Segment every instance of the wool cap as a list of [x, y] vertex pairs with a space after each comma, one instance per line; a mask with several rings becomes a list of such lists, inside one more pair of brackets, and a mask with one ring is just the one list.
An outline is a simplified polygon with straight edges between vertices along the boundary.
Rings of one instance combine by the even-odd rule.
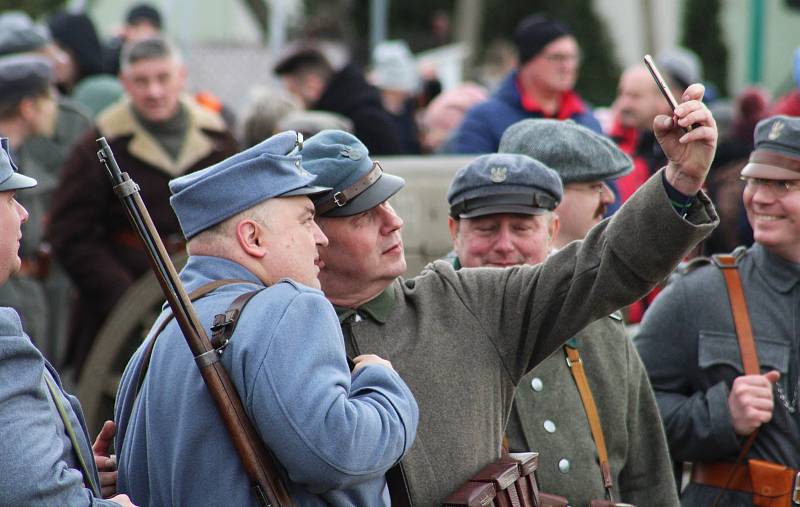
[[526, 119], [510, 125], [501, 138], [498, 152], [514, 153], [527, 155], [538, 160], [557, 172], [564, 183], [600, 181], [619, 177], [629, 173], [633, 168], [631, 159], [625, 154], [608, 138], [570, 120]]
[[381, 89], [402, 91], [413, 94], [419, 87], [420, 79], [415, 60], [406, 42], [401, 40], [379, 42], [373, 51], [372, 58], [372, 69], [371, 76], [373, 84]]
[[702, 64], [697, 54], [690, 50], [682, 47], [675, 47], [662, 50], [656, 57], [656, 62], [661, 72], [666, 74], [674, 80], [676, 84], [684, 89], [694, 83], [698, 83], [702, 81]]
[[45, 57], [31, 54], [22, 54], [0, 57], [0, 103], [10, 104], [15, 103], [26, 97], [31, 97], [41, 95], [47, 91], [51, 85], [53, 70], [50, 60]]
[[368, 150], [364, 144], [351, 134], [338, 130], [325, 130], [310, 138], [305, 144], [302, 153], [304, 166], [306, 170], [318, 176], [317, 184], [333, 188], [328, 194], [321, 196], [315, 200], [318, 216], [341, 217], [356, 215], [379, 205], [403, 188], [405, 181], [400, 177], [384, 173], [379, 163], [370, 159]]
[[169, 184], [171, 193], [170, 203], [175, 212], [184, 235], [187, 240], [199, 233], [237, 214], [271, 198], [304, 195], [312, 196], [331, 190], [325, 187], [311, 186], [316, 178], [304, 169], [297, 149], [302, 143], [301, 138], [293, 131], [278, 134], [250, 148], [207, 168], [172, 180]]
[[30, 188], [37, 185], [37, 181], [34, 179], [19, 173], [17, 167], [11, 157], [9, 150], [8, 138], [2, 137], [0, 140], [0, 191], [6, 191]]
[[35, 24], [27, 14], [21, 11], [8, 11], [0, 15], [0, 55], [6, 55], [36, 51], [51, 43], [51, 37], [48, 29], [42, 25]]
[[525, 155], [496, 153], [482, 155], [458, 171], [450, 185], [447, 196], [450, 207], [450, 215], [454, 218], [470, 218], [499, 213], [515, 213], [536, 215], [551, 211], [557, 207], [563, 196], [563, 187], [557, 173], [544, 164]]
[[536, 56], [551, 42], [563, 36], [572, 35], [572, 33], [564, 24], [541, 15], [532, 15], [523, 18], [517, 26], [512, 36], [512, 39], [517, 49], [520, 63], [523, 64]]
[[800, 117], [794, 117], [779, 115], [763, 119], [756, 125], [754, 139], [755, 148], [750, 157], [749, 162], [740, 173], [745, 176], [768, 179], [800, 179]]
[[141, 3], [133, 6], [129, 9], [126, 15], [126, 23], [129, 25], [134, 25], [143, 22], [147, 22], [160, 29], [162, 26], [162, 20], [160, 12], [152, 5], [145, 3]]

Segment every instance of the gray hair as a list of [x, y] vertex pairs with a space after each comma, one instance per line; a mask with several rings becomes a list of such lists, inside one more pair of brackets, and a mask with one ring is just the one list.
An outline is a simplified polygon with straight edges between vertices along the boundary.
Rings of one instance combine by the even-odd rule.
[[130, 66], [142, 60], [168, 58], [179, 64], [182, 62], [182, 57], [177, 47], [165, 38], [161, 37], [154, 37], [133, 41], [125, 45], [122, 50], [120, 58], [120, 69], [121, 73], [126, 72]]

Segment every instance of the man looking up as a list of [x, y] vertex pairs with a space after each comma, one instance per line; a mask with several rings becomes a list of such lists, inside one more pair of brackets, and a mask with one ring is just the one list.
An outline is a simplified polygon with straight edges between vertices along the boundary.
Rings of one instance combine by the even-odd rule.
[[[310, 186], [316, 177], [303, 170], [294, 132], [284, 132], [205, 170], [171, 181], [171, 203], [186, 238], [190, 259], [180, 275], [187, 291], [209, 290], [193, 304], [205, 329], [242, 294], [258, 291], [241, 311], [232, 337], [219, 356], [257, 432], [285, 470], [288, 490], [297, 505], [390, 506], [383, 473], [404, 456], [413, 443], [419, 414], [413, 396], [388, 361], [370, 355], [354, 358], [354, 373], [349, 372], [341, 332], [332, 307], [319, 290], [318, 248], [328, 243], [314, 220], [314, 208], [309, 196], [330, 189]], [[166, 308], [125, 369], [118, 393], [115, 414], [118, 424], [119, 488], [144, 505], [260, 505], [174, 318], [158, 333], [172, 312]]]
[[[565, 345], [526, 375], [518, 386], [507, 430], [510, 451], [534, 450], [540, 453], [537, 475], [543, 490], [566, 497], [573, 506], [588, 506], [592, 499], [609, 498], [637, 505], [674, 507], [678, 504], [664, 432], [653, 429], [652, 422], [660, 417], [644, 366], [624, 330], [619, 312], [598, 320], [578, 332]], [[531, 264], [542, 262], [551, 249], [558, 250], [585, 236], [602, 217], [605, 198], [611, 194], [602, 182], [630, 172], [631, 161], [607, 138], [572, 122], [527, 119], [511, 126], [501, 138], [500, 152], [528, 155], [554, 169], [565, 183], [564, 196], [553, 212], [518, 206], [515, 215], [491, 202], [514, 198], [522, 200], [547, 181], [543, 175], [534, 172], [510, 173], [506, 180], [496, 184], [483, 166], [469, 167], [454, 178], [449, 194], [452, 207], [467, 188], [481, 188], [486, 194], [486, 206], [473, 212], [471, 217], [450, 217], [450, 227], [457, 257], [463, 267], [478, 267], [493, 254]], [[559, 224], [557, 233], [544, 235], [526, 234], [538, 221]], [[584, 381], [591, 395], [591, 403], [580, 393]], [[599, 425], [592, 427], [591, 414], [597, 412]], [[579, 360], [586, 379], [575, 373]], [[487, 251], [484, 258], [473, 253]]]
[[141, 187], [144, 200], [169, 252], [174, 253], [184, 248], [177, 221], [169, 205], [168, 181], [173, 178], [219, 162], [236, 151], [236, 143], [221, 117], [182, 97], [186, 76], [186, 70], [176, 49], [163, 38], [137, 40], [123, 51], [121, 77], [127, 98], [104, 111], [97, 119], [97, 127], [89, 131], [78, 143], [64, 166], [60, 184], [54, 198], [49, 234], [54, 250], [78, 289], [78, 299], [73, 310], [67, 362], [78, 376], [96, 335], [111, 310], [124, 293], [149, 268], [147, 258], [109, 184], [105, 169], [98, 163], [96, 138], [106, 137], [120, 165]]
[[[376, 353], [390, 359], [414, 392], [420, 407], [421, 421], [415, 446], [403, 462], [413, 505], [439, 506], [443, 499], [489, 462], [498, 458], [515, 387], [525, 373], [544, 360], [584, 326], [635, 300], [670, 273], [686, 251], [712, 229], [717, 218], [705, 196], [698, 193], [714, 155], [717, 128], [710, 113], [700, 101], [704, 89], [698, 85], [685, 94], [677, 111], [677, 127], [669, 117], [658, 117], [657, 132], [671, 160], [666, 169], [647, 183], [626, 208], [590, 232], [583, 242], [576, 242], [549, 257], [542, 265], [495, 269], [472, 269], [456, 271], [447, 262], [433, 262], [421, 275], [407, 280], [400, 277], [406, 269], [401, 236], [402, 220], [387, 201], [404, 186], [403, 180], [385, 173], [356, 138], [340, 131], [325, 131], [306, 141], [303, 153], [304, 168], [319, 175], [319, 184], [333, 187], [332, 193], [315, 200], [320, 226], [330, 242], [320, 250], [320, 281], [327, 298], [337, 307], [349, 354]], [[667, 192], [689, 204], [679, 215], [673, 207]], [[702, 126], [687, 134], [681, 128], [698, 121]], [[470, 210], [472, 195], [461, 212]]]
[[501, 136], [508, 126], [522, 119], [535, 118], [571, 119], [600, 133], [600, 125], [588, 107], [573, 89], [576, 81], [580, 57], [580, 50], [574, 36], [563, 24], [539, 15], [534, 15], [523, 19], [517, 27], [513, 35], [519, 58], [518, 67], [504, 79], [495, 93], [486, 101], [468, 111], [454, 139], [454, 151], [458, 153], [491, 153], [497, 151]]

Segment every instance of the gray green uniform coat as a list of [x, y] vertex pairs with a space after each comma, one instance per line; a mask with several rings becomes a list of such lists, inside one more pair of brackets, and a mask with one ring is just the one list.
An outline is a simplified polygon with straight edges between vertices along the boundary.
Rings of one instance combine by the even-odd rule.
[[[649, 308], [635, 341], [650, 377], [664, 422], [672, 457], [679, 461], [735, 461], [743, 441], [734, 431], [727, 402], [733, 380], [744, 373], [723, 275], [716, 266], [706, 265], [676, 277]], [[740, 271], [762, 373], [777, 369], [781, 374], [779, 384], [789, 400], [797, 396], [800, 359], [800, 265], [791, 263], [769, 252], [759, 244], [754, 244], [740, 260]], [[800, 468], [800, 413], [790, 414], [776, 394], [772, 421], [762, 426], [748, 456], [783, 464], [796, 469]], [[711, 505], [719, 489], [691, 483], [682, 495], [683, 505]], [[750, 494], [727, 492], [719, 504], [736, 507], [753, 505]]]
[[[614, 482], [613, 490], [615, 500], [634, 504], [639, 507], [674, 506], [679, 504], [666, 441], [657, 406], [645, 369], [634, 346], [626, 335], [620, 318], [613, 315], [594, 322], [579, 332], [575, 339], [600, 418]], [[514, 404], [507, 428], [509, 447], [512, 451], [539, 451], [539, 468], [537, 473], [542, 490], [567, 497], [573, 507], [588, 507], [590, 500], [605, 498], [597, 450], [578, 389], [566, 361], [564, 350], [560, 348], [525, 376], [516, 391]]]
[[575, 242], [547, 259], [543, 265], [514, 267], [506, 269], [463, 269], [456, 272], [448, 262], [436, 261], [415, 278], [395, 280], [369, 309], [340, 313], [349, 354], [374, 353], [389, 359], [413, 391], [421, 410], [416, 443], [404, 461], [414, 505], [435, 506], [481, 468], [500, 456], [501, 444], [515, 389], [522, 376], [590, 322], [636, 300], [665, 278], [689, 249], [712, 230], [718, 219], [709, 200], [703, 195], [685, 220], [678, 216], [668, 199], [659, 173], [632, 197], [615, 216], [592, 229], [583, 242]]

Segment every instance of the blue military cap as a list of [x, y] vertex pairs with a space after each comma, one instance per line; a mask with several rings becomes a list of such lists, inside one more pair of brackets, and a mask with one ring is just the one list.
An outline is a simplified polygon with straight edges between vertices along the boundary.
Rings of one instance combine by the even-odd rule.
[[400, 177], [384, 173], [379, 163], [371, 160], [366, 146], [353, 135], [339, 130], [325, 130], [308, 139], [302, 150], [303, 166], [310, 172], [317, 175], [319, 184], [332, 187], [332, 191], [314, 200], [318, 216], [340, 217], [356, 215], [379, 205], [403, 188], [405, 181]]
[[37, 185], [37, 181], [34, 179], [19, 173], [17, 167], [13, 161], [10, 154], [8, 144], [8, 138], [4, 137], [0, 139], [0, 191], [7, 191], [30, 188]]
[[21, 11], [9, 11], [0, 15], [0, 55], [5, 55], [35, 51], [39, 50], [51, 42], [51, 37], [47, 28], [42, 25], [35, 24], [27, 14]]
[[26, 54], [0, 57], [0, 103], [8, 104], [17, 102], [26, 97], [42, 95], [50, 88], [53, 75], [53, 66], [47, 58], [40, 56]]
[[457, 172], [449, 188], [447, 197], [450, 205], [450, 215], [454, 218], [471, 218], [498, 213], [516, 213], [532, 215], [542, 214], [556, 208], [563, 196], [563, 187], [557, 173], [542, 163], [527, 156], [515, 154], [487, 154], [479, 157]]
[[523, 154], [540, 161], [557, 172], [564, 183], [598, 181], [620, 177], [630, 172], [633, 168], [631, 159], [625, 154], [608, 138], [570, 120], [526, 119], [509, 126], [501, 138], [498, 152]]
[[777, 115], [762, 120], [756, 125], [754, 137], [755, 145], [748, 164], [740, 171], [743, 176], [768, 179], [776, 179], [793, 180], [800, 179], [800, 118], [781, 115]]
[[169, 184], [171, 192], [170, 203], [176, 214], [184, 235], [187, 240], [199, 233], [237, 214], [271, 198], [306, 195], [312, 197], [317, 194], [328, 192], [330, 188], [311, 185], [317, 178], [303, 168], [298, 150], [302, 143], [302, 137], [290, 130], [276, 135], [250, 148], [205, 169], [172, 180]]

